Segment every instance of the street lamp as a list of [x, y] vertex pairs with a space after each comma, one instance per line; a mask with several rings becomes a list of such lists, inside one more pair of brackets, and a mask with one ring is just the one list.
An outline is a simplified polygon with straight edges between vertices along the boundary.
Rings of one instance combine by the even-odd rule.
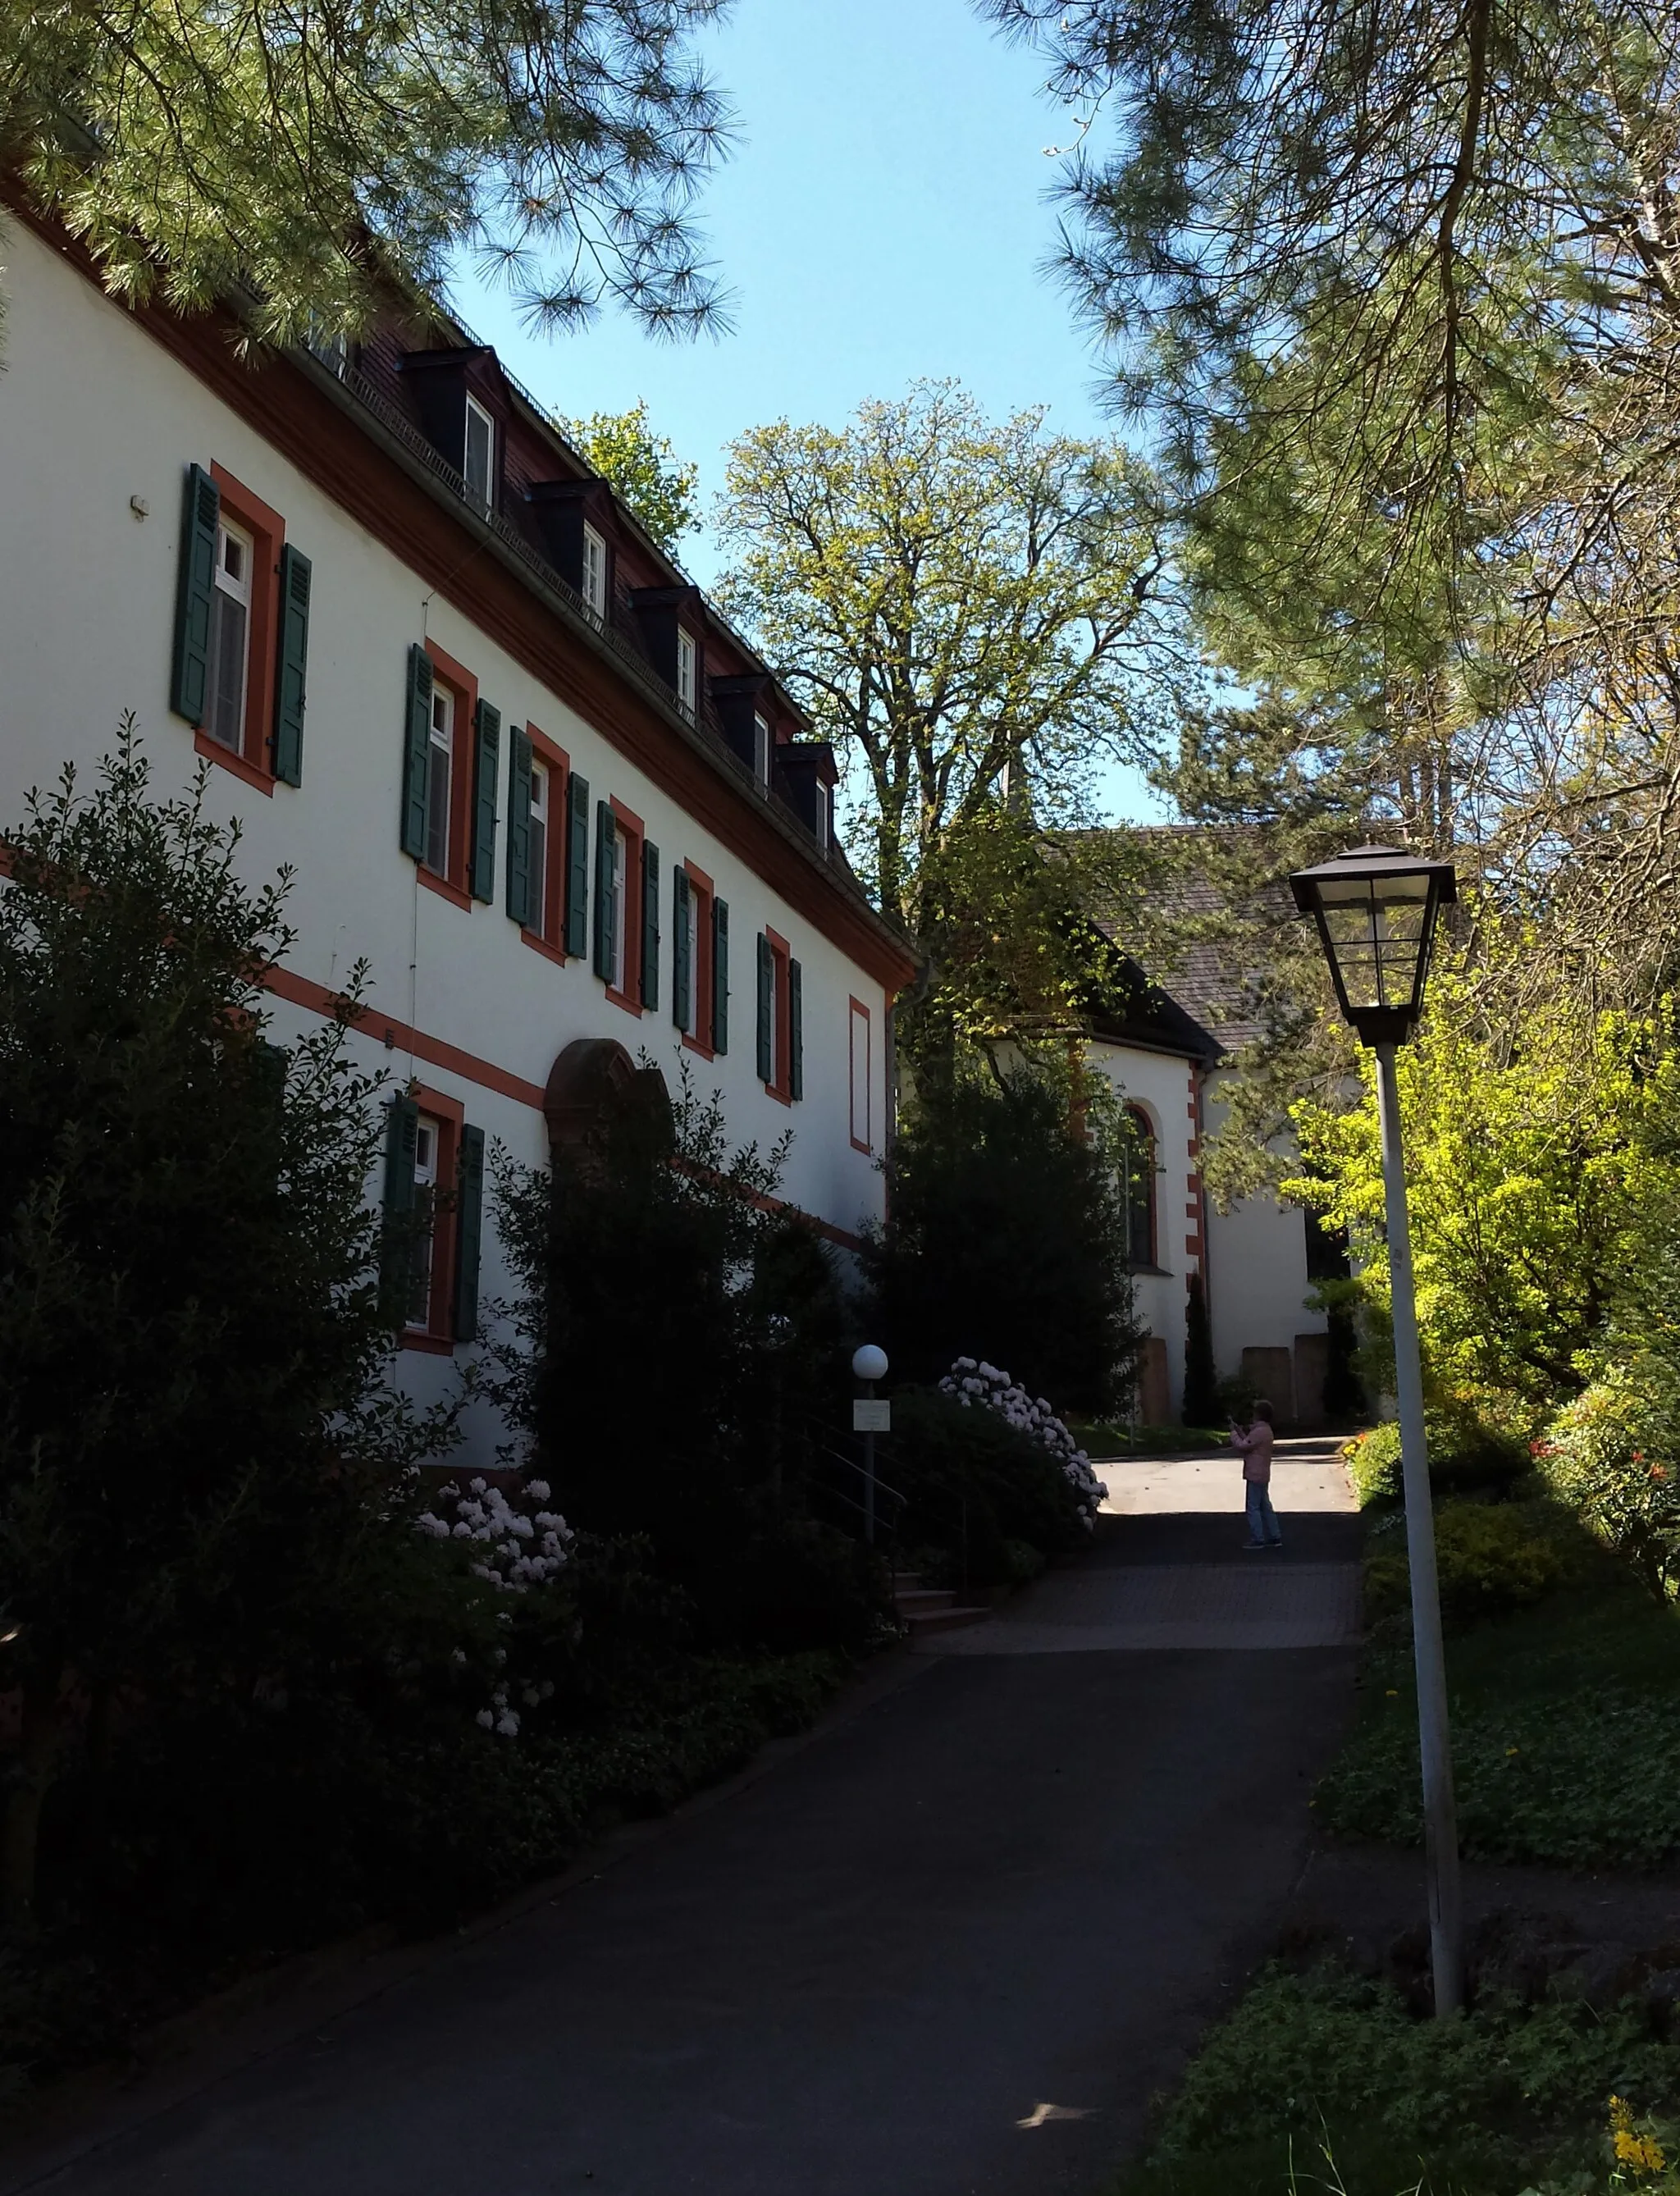
[[1290, 876], [1296, 907], [1314, 917], [1342, 1013], [1376, 1056], [1418, 1709], [1432, 1963], [1437, 2017], [1455, 2014], [1463, 2005], [1462, 1914], [1445, 1670], [1395, 1057], [1397, 1046], [1410, 1038], [1420, 1015], [1438, 910], [1456, 899], [1456, 876], [1451, 864], [1419, 860], [1391, 847], [1365, 846]]

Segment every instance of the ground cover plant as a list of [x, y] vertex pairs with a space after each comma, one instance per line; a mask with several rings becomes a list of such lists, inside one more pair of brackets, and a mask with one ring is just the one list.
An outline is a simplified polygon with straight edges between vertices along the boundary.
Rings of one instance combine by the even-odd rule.
[[[1636, 1575], [1552, 1506], [1538, 1501], [1517, 1505], [1532, 1538], [1550, 1543], [1558, 1581], [1534, 1604], [1449, 1629], [1446, 1650], [1459, 1829], [1464, 1851], [1469, 1858], [1578, 1867], [1664, 1865], [1680, 1850], [1680, 1720], [1674, 1706], [1680, 1675], [1680, 1612], [1643, 1590]], [[1411, 1643], [1400, 1615], [1376, 1630], [1361, 1667], [1359, 1718], [1348, 1744], [1319, 1786], [1315, 1801], [1319, 1825], [1334, 1835], [1414, 1843], [1422, 1838]]]
[[1510, 2196], [1536, 2186], [1578, 2196], [1649, 2177], [1628, 2171], [1631, 2158], [1661, 2155], [1654, 2126], [1680, 2112], [1680, 2039], [1639, 2000], [1596, 2007], [1579, 1998], [1489, 1994], [1463, 2018], [1442, 2024], [1423, 2016], [1394, 1983], [1328, 1963], [1300, 1974], [1280, 1965], [1262, 1972], [1230, 2015], [1213, 2030], [1176, 2090], [1160, 2109], [1145, 2158], [1121, 2176], [1115, 2196], [1283, 2196], [1316, 2187], [1361, 2196]]

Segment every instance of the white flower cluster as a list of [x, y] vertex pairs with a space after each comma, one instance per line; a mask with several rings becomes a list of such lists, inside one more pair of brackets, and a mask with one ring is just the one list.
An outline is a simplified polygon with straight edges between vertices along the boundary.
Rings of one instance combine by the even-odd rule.
[[[416, 1519], [417, 1530], [432, 1538], [472, 1543], [468, 1567], [472, 1575], [502, 1590], [520, 1593], [552, 1580], [565, 1565], [573, 1534], [563, 1517], [545, 1507], [516, 1507], [501, 1489], [480, 1477], [471, 1479], [465, 1494], [453, 1481], [439, 1489], [438, 1511], [428, 1510]], [[546, 1505], [551, 1494], [548, 1483], [534, 1478], [516, 1493], [517, 1502]]]
[[492, 1706], [476, 1712], [476, 1720], [480, 1726], [507, 1737], [517, 1737], [520, 1729], [520, 1719], [517, 1712], [509, 1708], [506, 1688], [499, 1688], [492, 1695]]
[[1007, 1372], [984, 1361], [960, 1356], [938, 1386], [967, 1408], [977, 1403], [994, 1412], [1054, 1455], [1078, 1496], [1078, 1511], [1088, 1531], [1094, 1529], [1095, 1515], [1107, 1491], [1092, 1467], [1087, 1453], [1079, 1448], [1066, 1425], [1056, 1415], [1046, 1398], [1031, 1398]]

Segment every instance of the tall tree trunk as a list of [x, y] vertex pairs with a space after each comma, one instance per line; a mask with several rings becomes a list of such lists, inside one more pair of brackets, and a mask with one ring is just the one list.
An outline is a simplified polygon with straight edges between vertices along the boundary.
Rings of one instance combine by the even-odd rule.
[[0, 1838], [0, 1915], [11, 1927], [26, 1927], [34, 1918], [39, 1827], [43, 1805], [55, 1777], [60, 1737], [59, 1705], [63, 1672], [56, 1669], [26, 1680], [23, 1688], [21, 1738], [18, 1777], [6, 1810], [3, 1838]]

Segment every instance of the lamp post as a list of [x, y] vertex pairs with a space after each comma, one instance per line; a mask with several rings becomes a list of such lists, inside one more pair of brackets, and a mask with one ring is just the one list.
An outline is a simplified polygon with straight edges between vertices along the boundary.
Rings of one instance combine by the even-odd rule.
[[1438, 2018], [1460, 2010], [1464, 1994], [1461, 1898], [1445, 1669], [1396, 1067], [1396, 1048], [1412, 1035], [1421, 1010], [1438, 910], [1457, 899], [1452, 865], [1419, 860], [1393, 848], [1365, 845], [1289, 878], [1297, 907], [1314, 918], [1343, 1014], [1376, 1056], [1418, 1711], [1434, 1994]]
[[854, 1430], [862, 1433], [864, 1453], [864, 1525], [866, 1543], [873, 1547], [875, 1536], [875, 1437], [891, 1407], [874, 1401], [875, 1383], [886, 1377], [889, 1361], [884, 1350], [875, 1345], [863, 1344], [856, 1350], [852, 1360], [852, 1372], [863, 1384], [865, 1400], [853, 1401]]

